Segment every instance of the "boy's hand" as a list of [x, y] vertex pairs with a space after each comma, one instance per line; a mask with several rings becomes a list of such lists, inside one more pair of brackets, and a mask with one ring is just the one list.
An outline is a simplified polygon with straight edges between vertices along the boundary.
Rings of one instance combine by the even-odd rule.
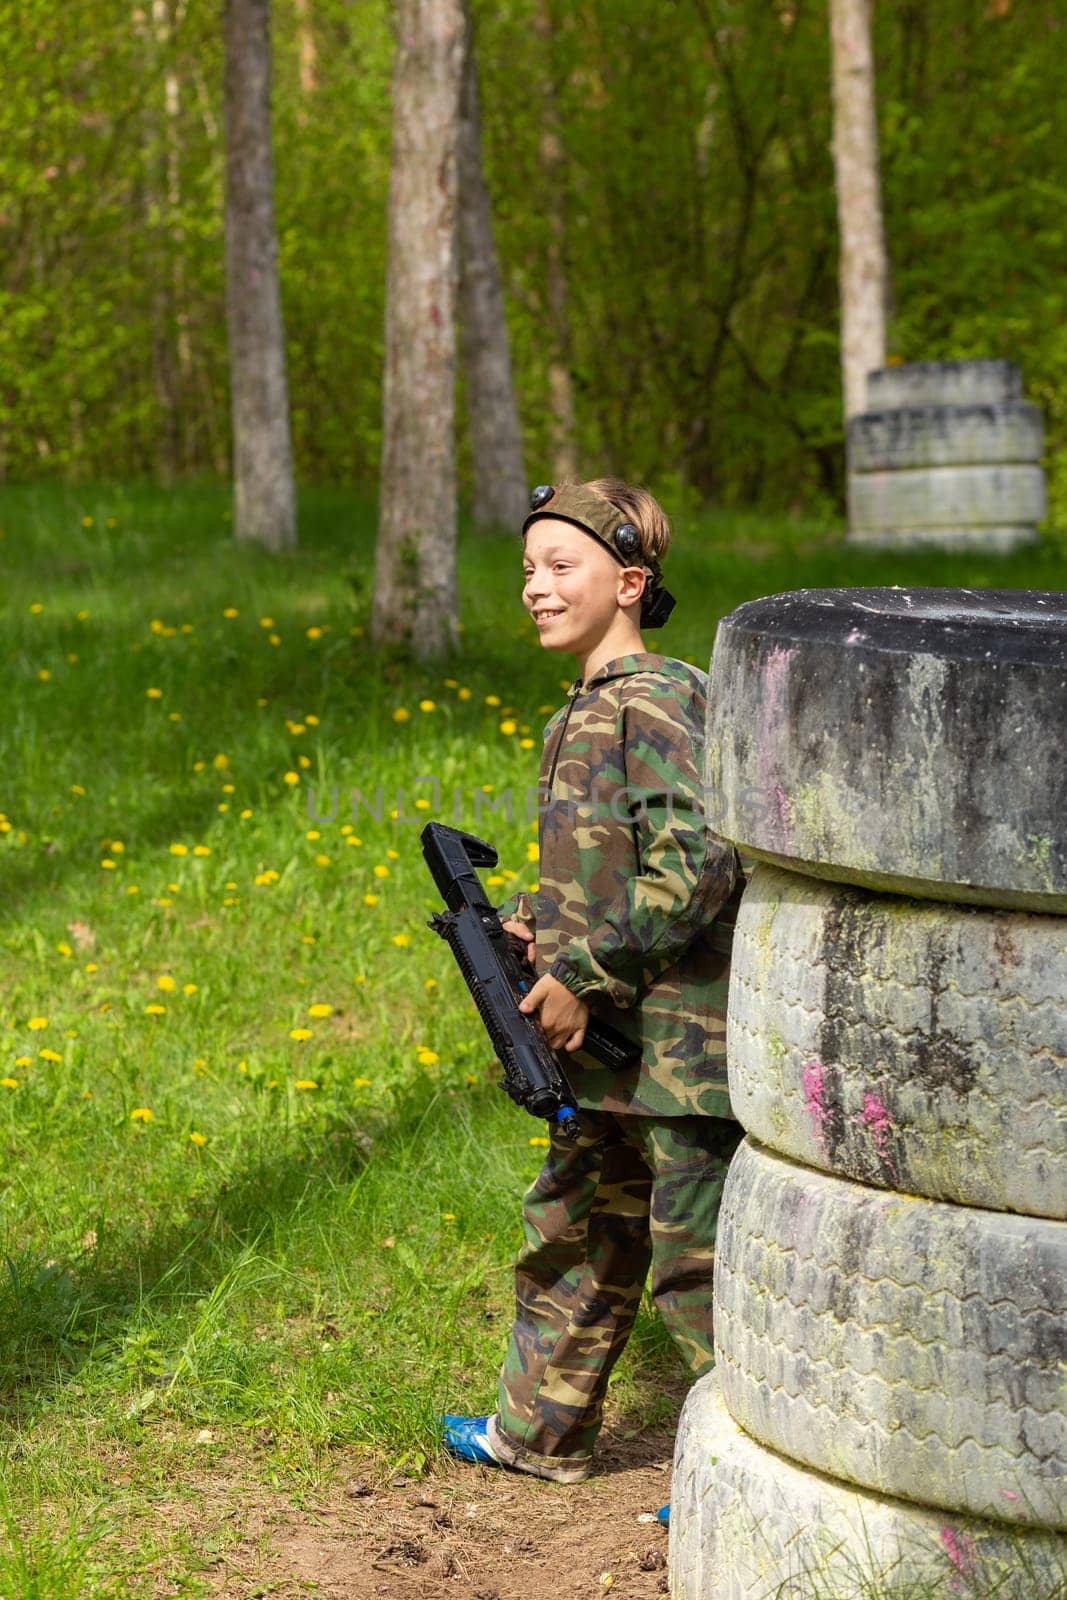
[[503, 921], [501, 925], [505, 932], [510, 932], [522, 938], [527, 944], [525, 959], [528, 964], [534, 966], [534, 949], [535, 935], [525, 923], [510, 918]]
[[550, 1045], [555, 1049], [576, 1050], [581, 1047], [590, 1013], [588, 1006], [561, 982], [550, 974], [544, 974], [537, 981], [519, 1004], [519, 1010], [525, 1014], [540, 1012], [539, 1020]]

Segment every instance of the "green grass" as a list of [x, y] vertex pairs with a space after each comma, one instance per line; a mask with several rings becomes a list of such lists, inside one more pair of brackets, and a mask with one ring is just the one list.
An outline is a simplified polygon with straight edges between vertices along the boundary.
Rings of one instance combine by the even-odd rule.
[[[369, 637], [375, 508], [339, 489], [302, 496], [300, 551], [279, 559], [233, 544], [222, 490], [27, 486], [0, 489], [4, 707], [0, 739], [0, 1411], [0, 1596], [142, 1592], [137, 1574], [163, 1547], [135, 1510], [208, 1460], [238, 1460], [241, 1472], [298, 1493], [330, 1472], [335, 1450], [362, 1451], [377, 1469], [421, 1465], [434, 1451], [432, 1417], [446, 1404], [489, 1406], [506, 1328], [521, 1190], [537, 1170], [539, 1129], [491, 1086], [490, 1055], [448, 951], [424, 926], [437, 903], [416, 839], [439, 779], [443, 816], [490, 836], [500, 849], [499, 895], [537, 880], [524, 794], [535, 783], [541, 729], [575, 667], [542, 651], [519, 603], [518, 541], [461, 539], [462, 654], [432, 670], [375, 651]], [[1007, 557], [853, 552], [822, 524], [738, 516], [689, 519], [667, 564], [679, 610], [655, 645], [706, 667], [718, 618], [745, 599], [792, 588], [885, 583], [1067, 588], [1065, 544]], [[645, 1316], [614, 1387], [623, 1416], [663, 1415], [665, 1383], [679, 1371], [657, 1323]], [[205, 1593], [191, 1552], [176, 1560], [183, 1593]], [[382, 821], [347, 804], [354, 787], [372, 801], [381, 787]], [[337, 818], [312, 824], [309, 791], [325, 817], [336, 785]], [[476, 794], [513, 809], [476, 814]]]

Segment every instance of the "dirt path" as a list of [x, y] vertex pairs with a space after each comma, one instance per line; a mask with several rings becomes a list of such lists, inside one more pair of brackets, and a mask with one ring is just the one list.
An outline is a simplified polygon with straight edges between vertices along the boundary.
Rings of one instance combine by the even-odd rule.
[[518, 1474], [457, 1465], [437, 1475], [384, 1488], [354, 1478], [319, 1504], [303, 1510], [258, 1494], [229, 1511], [231, 1538], [211, 1573], [215, 1593], [236, 1598], [320, 1596], [325, 1600], [364, 1600], [384, 1596], [399, 1600], [585, 1600], [610, 1594], [613, 1600], [652, 1600], [666, 1590], [666, 1533], [650, 1516], [668, 1498], [673, 1430], [649, 1430], [636, 1442], [602, 1437], [596, 1475], [580, 1486], [559, 1486]]

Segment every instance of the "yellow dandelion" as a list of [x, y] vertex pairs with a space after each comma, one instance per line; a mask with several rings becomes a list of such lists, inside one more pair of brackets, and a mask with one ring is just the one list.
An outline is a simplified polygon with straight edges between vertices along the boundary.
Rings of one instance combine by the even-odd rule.
[[228, 619], [233, 619], [238, 617], [239, 613], [238, 609], [233, 607], [226, 607], [223, 612], [223, 616]]
[[0, 1079], [0, 1086], [12, 1089], [16, 1089], [20, 1086], [18, 1080], [10, 1077], [4, 1077]]
[[305, 718], [306, 724], [313, 726], [318, 726], [320, 721], [319, 717], [313, 714], [308, 714]]
[[298, 1042], [303, 1042], [312, 1037], [312, 1030], [302, 1027], [298, 1027], [290, 1030], [290, 1038]]
[[186, 856], [188, 853], [188, 847], [183, 843], [172, 843], [169, 847], [169, 852], [176, 856]]
[[44, 1048], [38, 1052], [40, 1058], [52, 1063], [58, 1063], [62, 1061], [63, 1057], [58, 1053], [48, 1048]]
[[307, 934], [302, 936], [302, 942], [307, 945], [313, 945], [317, 942], [315, 936]]
[[146, 692], [146, 697], [153, 699], [161, 699], [162, 697], [163, 691], [156, 687], [149, 687]]
[[305, 836], [309, 841], [313, 841], [317, 840], [322, 836], [319, 830], [312, 829], [306, 831]]
[[404, 933], [398, 933], [391, 938], [394, 945], [400, 948], [408, 946], [410, 942], [408, 934]]
[[28, 1020], [28, 1027], [34, 1031], [39, 1031], [48, 1027], [49, 1023], [49, 1019], [42, 1017], [33, 1017]]
[[389, 847], [386, 851], [387, 857], [392, 860], [396, 860], [400, 859], [399, 852]]
[[193, 768], [194, 772], [200, 772], [204, 770], [205, 766], [205, 762], [203, 760], [194, 761]]
[[454, 688], [458, 687], [458, 680], [451, 678], [445, 678], [442, 682], [445, 687]]
[[524, 738], [519, 741], [521, 749], [531, 749], [535, 747], [535, 741], [530, 738]]
[[390, 869], [386, 866], [382, 864], [376, 864], [373, 870], [375, 877], [381, 879], [388, 877], [390, 874]]
[[490, 706], [500, 706], [502, 702], [499, 696], [495, 695], [489, 695], [485, 697], [485, 703]]
[[311, 626], [306, 629], [306, 637], [310, 640], [318, 640], [323, 636], [324, 628], [317, 626]]
[[98, 969], [98, 964], [91, 962], [84, 965], [84, 971], [89, 974], [95, 973]]
[[505, 735], [509, 736], [515, 734], [517, 730], [517, 724], [511, 719], [501, 722], [500, 727], [500, 732]]
[[166, 1012], [166, 1007], [157, 1003], [152, 1003], [145, 1006], [144, 1010], [146, 1015], [164, 1015]]
[[548, 1148], [550, 1144], [549, 1138], [538, 1136], [533, 1136], [528, 1141], [530, 1146], [541, 1148]]
[[442, 1215], [442, 1220], [449, 1222], [456, 1222], [456, 1214], [449, 1212], [444, 1212]]
[[194, 846], [193, 854], [198, 857], [204, 857], [209, 856], [212, 852], [211, 847], [202, 844]]
[[528, 862], [539, 862], [539, 847], [537, 842], [533, 841], [528, 841], [526, 846], [527, 858]]
[[311, 763], [310, 758], [302, 755], [298, 757], [298, 764], [301, 768], [306, 769], [310, 767]]
[[462, 687], [457, 690], [458, 698], [462, 700], [468, 700], [471, 698], [472, 692], [469, 688]]
[[265, 616], [260, 619], [259, 625], [266, 629], [270, 629], [275, 626], [274, 619], [268, 616]]
[[151, 1109], [146, 1107], [139, 1107], [131, 1111], [131, 1120], [145, 1123], [150, 1122], [153, 1118], [153, 1113]]
[[331, 859], [328, 855], [322, 854], [317, 854], [314, 859], [316, 864], [322, 867], [330, 866]]
[[84, 796], [86, 792], [85, 788], [82, 786], [74, 783], [71, 787], [71, 792], [78, 796]]
[[393, 711], [392, 716], [393, 720], [400, 723], [410, 720], [411, 713], [404, 707], [398, 707]]
[[115, 870], [117, 867], [117, 863], [113, 860], [109, 858], [104, 858], [100, 864], [102, 869], [109, 870]]
[[432, 978], [428, 978], [425, 982], [424, 986], [427, 992], [431, 992], [438, 987], [438, 983], [436, 979]]
[[81, 520], [84, 527], [90, 527], [94, 525], [94, 518], [90, 515], [84, 515]]
[[297, 772], [290, 770], [285, 773], [283, 781], [288, 785], [293, 786], [299, 784], [300, 778]]
[[253, 816], [253, 810], [246, 808], [240, 812], [240, 820], [247, 820]]
[[416, 1054], [420, 1065], [429, 1066], [438, 1064], [440, 1059], [439, 1054], [429, 1048], [421, 1047]]
[[50, 681], [51, 674], [49, 670], [41, 668], [38, 672], [38, 677], [41, 682]]
[[322, 1018], [330, 1016], [333, 1012], [333, 1006], [328, 1003], [314, 1003], [308, 1009], [308, 1014], [313, 1017]]
[[313, 1090], [318, 1088], [318, 1081], [307, 1079], [297, 1079], [294, 1085], [297, 1090]]
[[162, 974], [157, 979], [157, 987], [161, 990], [169, 992], [174, 991], [176, 987], [176, 980], [170, 974]]
[[189, 1139], [191, 1143], [198, 1147], [203, 1147], [208, 1142], [206, 1136], [199, 1132], [195, 1131], [189, 1133]]
[[27, 1067], [32, 1065], [32, 1058], [28, 1056], [21, 1056], [16, 1057], [15, 1064], [18, 1067]]
[[356, 1076], [353, 1081], [353, 1086], [357, 1089], [363, 1089], [371, 1086], [372, 1082], [369, 1078]]
[[436, 708], [436, 703], [431, 699], [426, 699], [419, 701], [419, 710], [426, 713], [433, 712]]
[[64, 956], [69, 957], [73, 954], [72, 948], [69, 944], [62, 942], [56, 945], [57, 952]]
[[275, 633], [273, 633], [268, 636], [270, 645], [277, 647], [281, 642], [280, 636]]
[[39, 614], [44, 610], [42, 603], [36, 602], [30, 605], [29, 610], [34, 614]]
[[194, 983], [185, 983], [182, 989], [183, 994], [188, 995], [195, 994], [198, 990], [198, 986]]
[[235, 791], [235, 786], [231, 783], [227, 783], [222, 786], [221, 792], [232, 795]]
[[465, 1081], [468, 1086], [476, 1086], [479, 1080], [476, 1076], [470, 1075], [466, 1075]]

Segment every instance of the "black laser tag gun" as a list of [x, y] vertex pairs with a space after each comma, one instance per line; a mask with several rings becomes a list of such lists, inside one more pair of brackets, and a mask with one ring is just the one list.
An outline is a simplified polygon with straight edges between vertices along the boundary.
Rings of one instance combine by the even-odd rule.
[[[521, 953], [522, 940], [505, 931], [474, 869], [495, 867], [498, 853], [489, 843], [441, 823], [429, 822], [420, 835], [425, 861], [449, 910], [434, 915], [428, 925], [447, 941], [475, 1001], [505, 1075], [501, 1086], [513, 1100], [533, 1115], [553, 1121], [568, 1139], [577, 1139], [579, 1130], [574, 1097], [557, 1053], [551, 1048], [537, 1019], [518, 1011], [518, 1003], [531, 987], [533, 976]], [[616, 1070], [635, 1061], [640, 1048], [604, 1022], [589, 1017], [582, 1048], [610, 1068]]]

